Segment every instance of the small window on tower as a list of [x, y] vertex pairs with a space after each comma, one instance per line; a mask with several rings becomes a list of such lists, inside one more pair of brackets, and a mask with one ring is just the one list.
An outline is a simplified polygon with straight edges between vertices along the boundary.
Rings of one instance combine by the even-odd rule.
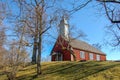
[[83, 59], [85, 58], [85, 52], [84, 51], [80, 51], [80, 58]]

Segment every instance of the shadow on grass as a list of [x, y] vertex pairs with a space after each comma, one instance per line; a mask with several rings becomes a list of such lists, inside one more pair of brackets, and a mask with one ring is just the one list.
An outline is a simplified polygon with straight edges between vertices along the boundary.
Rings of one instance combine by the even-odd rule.
[[[17, 77], [17, 80], [32, 80], [38, 77], [37, 75], [36, 72], [31, 73], [27, 74]], [[36, 65], [31, 65], [31, 66], [29, 66], [27, 68], [19, 70], [21, 72], [24, 73], [24, 72], [29, 70], [29, 71], [34, 69], [36, 69]], [[45, 63], [45, 64], [42, 64], [42, 67], [46, 67], [46, 66], [51, 65], [51, 66], [55, 66], [55, 65], [61, 64], [62, 62], [52, 62], [52, 63]], [[32, 66], [32, 67], [31, 67]], [[50, 67], [50, 66], [49, 66]]]
[[0, 76], [4, 75], [4, 72], [0, 72]]
[[[46, 67], [45, 69], [42, 69], [43, 72], [41, 76], [44, 76], [49, 74], [52, 74], [57, 72], [63, 71], [67, 69], [70, 69], [70, 68], [77, 66], [78, 64], [75, 64], [70, 62], [70, 63], [63, 63], [63, 64], [61, 64], [63, 62], [53, 63], [52, 65], [49, 65], [50, 64], [46, 65], [46, 66], [48, 66], [48, 67]], [[20, 76], [17, 78], [17, 80], [33, 80], [38, 77], [36, 76], [36, 72], [33, 73], [27, 74], [26, 75]], [[89, 63], [88, 61], [87, 63], [82, 63], [82, 64], [86, 64]], [[33, 74], [32, 76], [31, 74]], [[81, 65], [82, 68], [82, 65]], [[45, 66], [45, 65], [44, 65]], [[49, 65], [49, 66], [48, 65]], [[42, 66], [43, 67], [43, 66]], [[35, 67], [34, 67], [35, 68]], [[55, 70], [54, 70], [55, 69]], [[43, 78], [43, 77], [42, 77]]]
[[113, 64], [109, 65], [99, 64], [97, 64], [102, 62], [84, 62], [86, 63], [82, 63], [78, 64], [80, 63], [76, 64], [67, 64], [63, 66], [65, 67], [61, 67], [61, 66], [54, 70], [54, 67], [58, 67], [56, 66], [55, 66], [52, 68], [53, 70], [49, 72], [46, 72], [44, 75], [50, 74], [56, 76], [54, 75], [58, 75], [62, 77], [67, 77], [65, 78], [71, 77], [71, 79], [77, 80], [85, 78], [91, 75], [96, 74], [103, 71], [114, 67], [120, 65], [120, 64]]
[[[74, 63], [69, 63], [69, 64], [62, 64], [62, 65], [51, 66], [48, 68], [49, 71], [45, 72], [44, 74], [54, 74], [54, 73], [57, 73], [60, 72], [61, 73], [62, 71], [69, 70], [69, 69], [74, 67], [74, 68], [78, 68], [79, 67], [80, 68], [80, 67], [84, 67], [84, 65], [90, 63], [90, 62], [82, 62], [83, 63], [79, 62], [79, 63], [81, 63], [81, 64], [74, 64]], [[72, 69], [71, 69], [72, 70]], [[44, 70], [43, 70], [44, 71]]]
[[[87, 71], [83, 72], [83, 75], [85, 72], [85, 75], [78, 78], [79, 79], [77, 80], [82, 79], [91, 75], [93, 75], [103, 71], [106, 70], [110, 69], [116, 66], [120, 66], [120, 64], [113, 64], [115, 65], [104, 66], [100, 67], [102, 66], [94, 68], [89, 72]], [[93, 67], [94, 67], [94, 66], [93, 65]]]
[[[60, 76], [64, 77], [68, 80], [69, 77], [69, 79], [71, 78], [73, 80], [79, 80], [87, 77], [91, 75], [96, 74], [103, 71], [114, 67], [120, 65], [120, 64], [111, 64], [109, 65], [101, 64], [101, 62], [93, 62], [90, 61], [86, 62], [74, 62], [76, 63], [72, 62], [59, 64], [57, 63], [52, 63], [55, 65], [49, 64], [51, 65], [47, 64], [45, 65], [47, 66], [46, 68], [44, 64], [44, 68], [42, 69], [43, 73], [41, 74], [41, 78], [43, 78], [47, 76], [48, 75], [52, 76], [50, 77]], [[34, 80], [37, 76], [36, 77], [36, 72], [28, 74], [18, 77], [17, 80]]]
[[19, 70], [20, 71], [27, 71], [33, 69], [37, 68], [35, 67], [37, 66], [35, 66], [25, 69], [24, 68]]
[[36, 78], [37, 76], [36, 77], [36, 72], [35, 72], [21, 76], [17, 77], [17, 80], [32, 80]]

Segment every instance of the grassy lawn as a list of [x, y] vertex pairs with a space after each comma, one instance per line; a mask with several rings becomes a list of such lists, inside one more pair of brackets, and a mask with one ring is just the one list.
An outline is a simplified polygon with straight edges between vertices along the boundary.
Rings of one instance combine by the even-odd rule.
[[[40, 77], [35, 77], [36, 75], [36, 68], [35, 70], [36, 65], [32, 65], [24, 68], [19, 71], [17, 75], [17, 80], [120, 80], [120, 62], [97, 62], [93, 61], [81, 62], [69, 62], [66, 61], [62, 62], [50, 62], [42, 63], [42, 75], [38, 76]], [[6, 76], [2, 74], [2, 71], [0, 71], [0, 80], [5, 80], [6, 78]]]

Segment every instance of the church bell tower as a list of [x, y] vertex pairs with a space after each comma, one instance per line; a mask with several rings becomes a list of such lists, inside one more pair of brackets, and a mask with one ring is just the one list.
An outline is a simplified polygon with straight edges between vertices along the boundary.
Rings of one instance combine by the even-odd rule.
[[68, 40], [69, 36], [69, 25], [66, 19], [65, 20], [64, 16], [60, 22], [59, 27], [59, 35], [63, 37], [65, 40]]

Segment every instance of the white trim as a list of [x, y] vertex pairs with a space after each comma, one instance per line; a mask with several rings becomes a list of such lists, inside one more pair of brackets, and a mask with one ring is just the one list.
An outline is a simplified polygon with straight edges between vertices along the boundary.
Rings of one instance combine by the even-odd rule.
[[71, 61], [74, 61], [73, 55], [71, 53]]
[[54, 55], [58, 53], [54, 52], [51, 54]]

